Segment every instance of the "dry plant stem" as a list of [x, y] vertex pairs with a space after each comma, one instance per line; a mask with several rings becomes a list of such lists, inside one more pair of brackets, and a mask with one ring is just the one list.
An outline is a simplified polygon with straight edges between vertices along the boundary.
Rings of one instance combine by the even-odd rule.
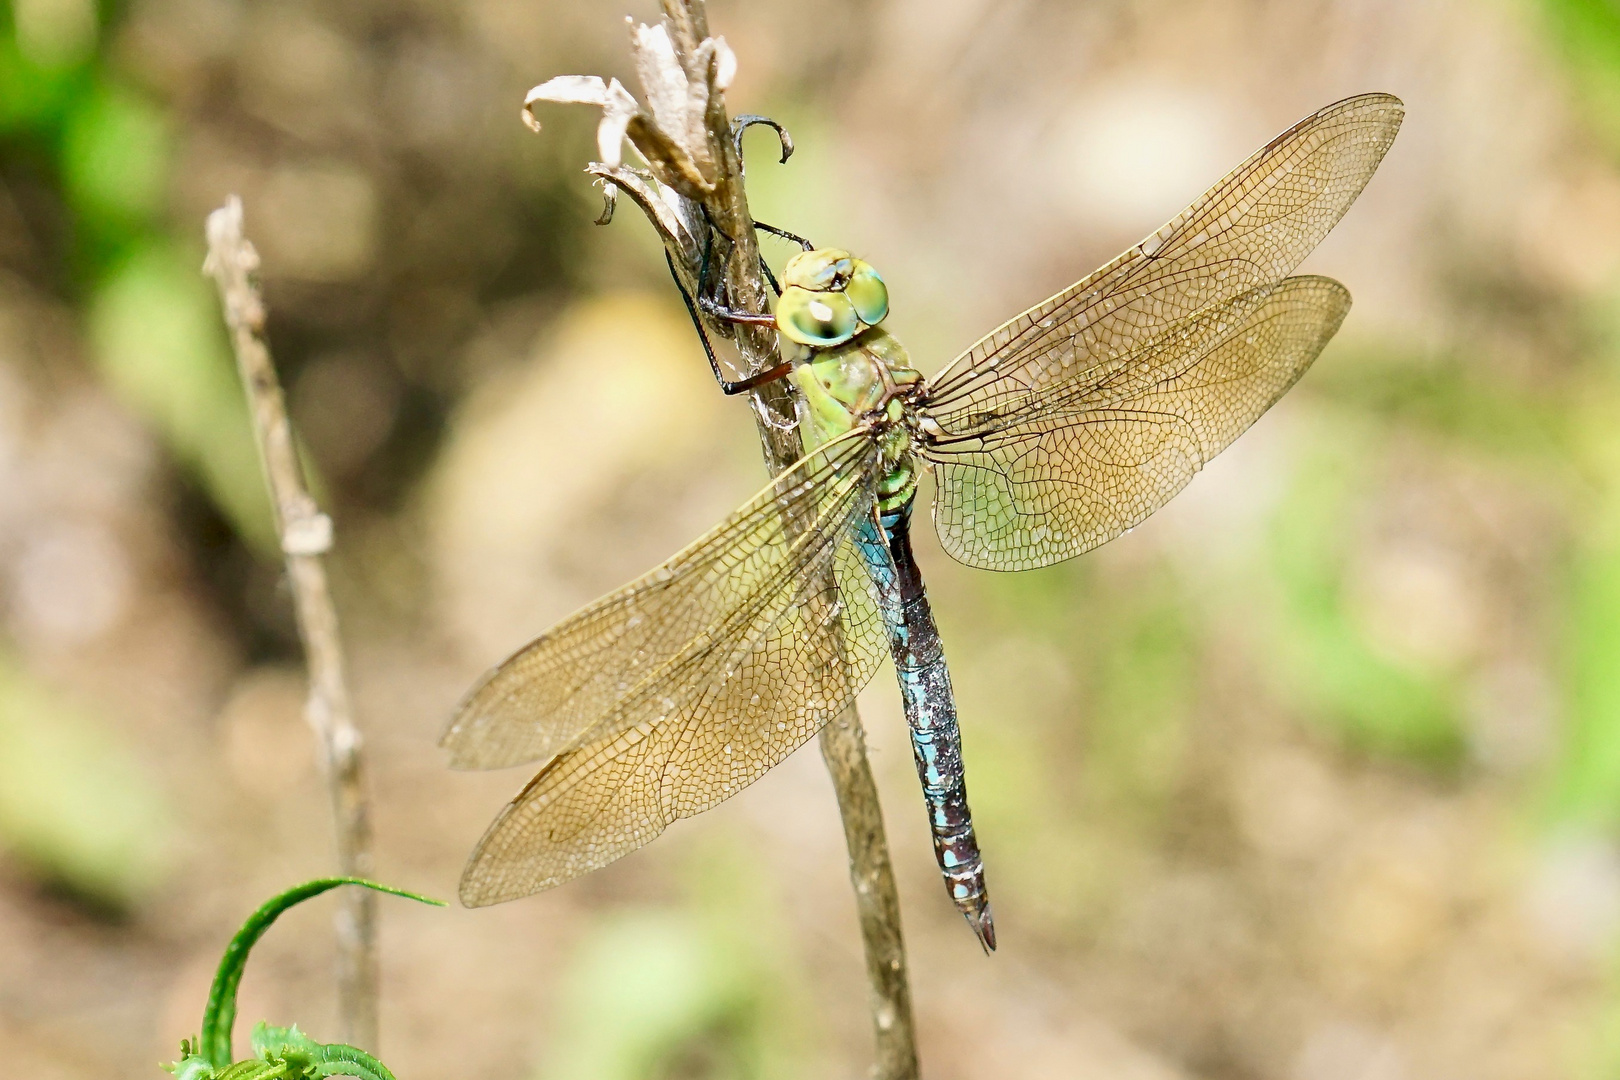
[[[254, 277], [259, 256], [243, 234], [241, 201], [234, 196], [207, 220], [208, 255], [204, 270], [216, 279], [250, 411], [289, 578], [309, 674], [306, 718], [317, 737], [317, 748], [335, 819], [339, 874], [354, 877], [371, 877], [369, 810], [362, 785], [361, 738], [353, 722], [337, 618], [321, 556], [331, 545], [332, 527], [306, 489], [283, 396], [263, 334], [266, 311]], [[366, 889], [343, 890], [337, 920], [341, 1041], [375, 1052], [377, 1044], [377, 969], [375, 947], [375, 894]]]
[[[897, 891], [876, 787], [866, 752], [863, 727], [853, 705], [820, 733], [820, 747], [835, 786], [847, 844], [868, 973], [876, 1050], [872, 1076], [880, 1080], [915, 1080], [919, 1069]], [[733, 240], [725, 268], [726, 289], [736, 307], [751, 311], [768, 311], [766, 286], [759, 269], [757, 241], [722, 96], [718, 91], [710, 95], [706, 123], [711, 152], [717, 166], [713, 191], [703, 201], [716, 225]], [[785, 382], [778, 380], [752, 392], [757, 424], [768, 468], [778, 475], [802, 454], [794, 402]], [[678, 57], [695, 73], [694, 50], [709, 34], [703, 0], [661, 0]], [[710, 327], [734, 337], [749, 375], [777, 364], [775, 334], [771, 329], [745, 325], [724, 328]]]
[[871, 1075], [880, 1080], [916, 1080], [919, 1069], [897, 890], [887, 847], [877, 790], [866, 753], [864, 733], [858, 712], [853, 705], [820, 732], [820, 748], [836, 789], [850, 860], [850, 875], [856, 898], [869, 983], [875, 1040], [875, 1060]]

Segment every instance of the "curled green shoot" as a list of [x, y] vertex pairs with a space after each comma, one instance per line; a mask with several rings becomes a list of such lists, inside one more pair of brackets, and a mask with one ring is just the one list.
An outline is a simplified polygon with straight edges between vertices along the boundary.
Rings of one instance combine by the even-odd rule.
[[342, 885], [353, 885], [442, 907], [445, 902], [352, 876], [315, 879], [290, 889], [264, 903], [246, 921], [229, 943], [213, 980], [196, 1046], [182, 1042], [182, 1059], [169, 1068], [179, 1080], [297, 1080], [338, 1075], [359, 1077], [365, 1080], [393, 1080], [387, 1069], [365, 1052], [344, 1044], [319, 1044], [293, 1027], [284, 1029], [261, 1023], [254, 1030], [252, 1041], [255, 1058], [233, 1064], [232, 1033], [236, 1012], [238, 991], [250, 950], [282, 913], [301, 902]]

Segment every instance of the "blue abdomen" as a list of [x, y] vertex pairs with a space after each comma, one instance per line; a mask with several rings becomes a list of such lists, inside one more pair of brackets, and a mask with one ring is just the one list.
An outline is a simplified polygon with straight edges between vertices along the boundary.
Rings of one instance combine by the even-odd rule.
[[876, 588], [901, 691], [917, 769], [925, 797], [936, 856], [950, 896], [988, 951], [995, 948], [994, 928], [984, 880], [983, 866], [967, 801], [956, 707], [942, 645], [909, 543], [910, 499], [900, 507], [882, 513], [880, 521], [865, 521], [857, 537], [863, 560]]

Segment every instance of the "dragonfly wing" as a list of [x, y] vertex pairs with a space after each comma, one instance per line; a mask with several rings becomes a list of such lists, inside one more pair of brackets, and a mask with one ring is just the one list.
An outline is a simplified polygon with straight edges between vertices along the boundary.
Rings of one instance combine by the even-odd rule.
[[1286, 277], [1325, 236], [1358, 196], [1396, 135], [1404, 113], [1400, 100], [1388, 94], [1365, 94], [1327, 106], [1275, 138], [1164, 227], [1093, 274], [997, 328], [930, 380], [925, 398], [935, 419], [947, 429], [970, 429], [984, 417], [1017, 412], [1052, 384], [1104, 382], [1148, 340], [1190, 317]]
[[946, 436], [921, 450], [936, 466], [938, 488], [934, 518], [944, 549], [961, 562], [986, 569], [1017, 570], [1050, 565], [1098, 546], [1138, 524], [1182, 489], [1205, 463], [1242, 433], [1303, 374], [1338, 328], [1351, 305], [1347, 290], [1331, 279], [1303, 275], [1251, 291], [1178, 326], [1141, 346], [1106, 381], [1056, 386], [1024, 410], [982, 425], [970, 435]]
[[565, 619], [488, 673], [465, 697], [441, 741], [456, 768], [492, 769], [545, 760], [676, 707], [701, 689], [697, 670], [724, 652], [722, 646], [761, 629], [791, 602], [794, 573], [823, 558], [844, 520], [865, 497], [876, 449], [853, 437], [823, 447], [799, 461], [703, 537], [644, 576]]
[[764, 774], [840, 712], [873, 675], [884, 653], [881, 625], [866, 588], [839, 588], [852, 520], [870, 511], [877, 451], [870, 439], [853, 436], [810, 454], [708, 535], [644, 578], [572, 617], [507, 661], [471, 694], [444, 741], [461, 764], [486, 764], [548, 756], [549, 762], [491, 824], [464, 871], [460, 898], [470, 906], [496, 903], [548, 888], [606, 864], [650, 841], [672, 821], [710, 808]]

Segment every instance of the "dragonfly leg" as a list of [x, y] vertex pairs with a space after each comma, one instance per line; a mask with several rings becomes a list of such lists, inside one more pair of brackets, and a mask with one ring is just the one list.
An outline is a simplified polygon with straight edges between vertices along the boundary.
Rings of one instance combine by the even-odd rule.
[[747, 312], [731, 308], [708, 296], [699, 296], [699, 304], [703, 311], [717, 318], [733, 323], [774, 327], [776, 323], [775, 315], [769, 312], [761, 313]]
[[762, 253], [759, 257], [759, 264], [763, 275], [775, 294], [780, 297], [782, 293], [781, 287]]
[[714, 235], [718, 234], [730, 244], [731, 238], [719, 228], [705, 209], [705, 215], [709, 227], [699, 268], [697, 304], [701, 310], [715, 318], [729, 322], [752, 325], [775, 326], [775, 316], [769, 312], [761, 313], [740, 311], [727, 306], [721, 299], [721, 281], [711, 279], [711, 268], [713, 264]]
[[815, 250], [813, 243], [803, 237], [783, 229], [756, 220], [754, 224], [755, 228], [783, 238], [798, 244], [806, 251], [811, 251]]
[[741, 380], [726, 380], [708, 334], [704, 326], [697, 306], [679, 277], [672, 259], [666, 251], [666, 262], [702, 344], [711, 370], [723, 393], [728, 396], [744, 393], [784, 376], [792, 369], [790, 364], [781, 364]]
[[[709, 228], [700, 265], [699, 278], [699, 293], [721, 307], [719, 281], [710, 284], [708, 270], [711, 261], [714, 235], [718, 234], [728, 242], [732, 242], [732, 238], [719, 228], [705, 207], [704, 214]], [[798, 244], [806, 251], [814, 250], [814, 245], [806, 239], [788, 231], [766, 223], [756, 221], [753, 226], [758, 230], [780, 236]], [[762, 253], [757, 257], [761, 272], [775, 294], [780, 296], [783, 290]]]
[[774, 326], [774, 317], [732, 310], [723, 301], [723, 278], [710, 276], [714, 262], [714, 241], [717, 234], [729, 244], [733, 243], [731, 236], [718, 227], [706, 207], [703, 215], [708, 226], [697, 281], [697, 303], [701, 309], [719, 319], [742, 323], [756, 322], [760, 318], [768, 318]]
[[[682, 282], [671, 257], [666, 251], [666, 262], [701, 341], [712, 372], [723, 393], [729, 396], [744, 393], [783, 377], [791, 371], [791, 364], [784, 362], [740, 380], [728, 380], [721, 368], [700, 312], [728, 322], [775, 327], [774, 314], [736, 311], [723, 303], [721, 296], [721, 282], [711, 275], [715, 234], [730, 243], [731, 239], [714, 221], [705, 208], [704, 213], [708, 228], [697, 279], [697, 295], [695, 299]], [[759, 260], [762, 271], [773, 289], [780, 295], [781, 289], [762, 256]]]

